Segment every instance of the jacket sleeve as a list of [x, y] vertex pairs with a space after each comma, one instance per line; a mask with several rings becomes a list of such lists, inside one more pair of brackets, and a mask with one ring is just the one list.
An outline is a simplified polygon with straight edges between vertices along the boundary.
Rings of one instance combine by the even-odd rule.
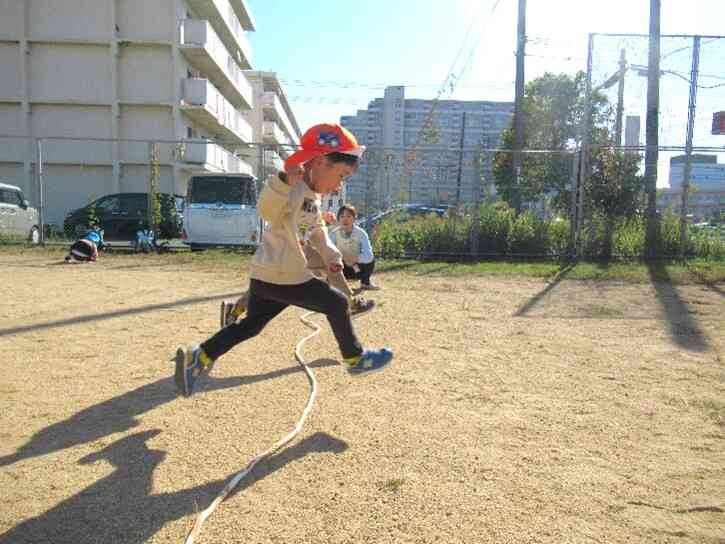
[[373, 251], [369, 237], [367, 233], [363, 228], [357, 227], [359, 233], [360, 239], [360, 254], [359, 258], [360, 262], [365, 263], [371, 263], [374, 259]]
[[342, 254], [330, 239], [325, 225], [320, 215], [318, 224], [313, 227], [309, 235], [309, 241], [311, 245], [320, 255], [327, 266], [331, 264], [343, 265]]
[[278, 176], [274, 176], [265, 186], [260, 195], [258, 205], [261, 217], [274, 226], [279, 225], [290, 212], [289, 205], [289, 196], [290, 186], [283, 182]]

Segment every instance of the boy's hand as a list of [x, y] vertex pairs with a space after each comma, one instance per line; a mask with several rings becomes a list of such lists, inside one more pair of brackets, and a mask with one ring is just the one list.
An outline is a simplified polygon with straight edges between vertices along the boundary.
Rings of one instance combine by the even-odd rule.
[[298, 182], [302, 180], [304, 176], [304, 170], [301, 166], [297, 165], [292, 167], [286, 171], [287, 179], [287, 184], [291, 187], [295, 186]]
[[328, 265], [328, 270], [333, 273], [338, 273], [342, 271], [344, 267], [340, 264], [336, 263], [332, 263]]

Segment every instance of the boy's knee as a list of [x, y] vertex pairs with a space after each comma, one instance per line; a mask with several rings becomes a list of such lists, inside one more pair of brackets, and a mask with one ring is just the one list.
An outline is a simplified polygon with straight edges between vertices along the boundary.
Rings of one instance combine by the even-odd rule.
[[331, 300], [331, 311], [334, 313], [346, 313], [349, 309], [349, 302], [347, 297], [341, 292], [335, 289], [331, 289], [334, 296]]

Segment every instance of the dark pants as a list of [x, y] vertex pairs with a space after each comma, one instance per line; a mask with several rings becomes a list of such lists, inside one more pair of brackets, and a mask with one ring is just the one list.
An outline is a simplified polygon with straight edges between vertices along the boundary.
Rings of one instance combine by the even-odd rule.
[[350, 316], [348, 300], [344, 295], [321, 280], [313, 279], [303, 284], [289, 285], [272, 284], [251, 278], [248, 305], [246, 315], [243, 319], [222, 329], [200, 346], [212, 360], [215, 360], [238, 344], [259, 334], [270, 321], [290, 305], [325, 314], [344, 358], [356, 357], [364, 351], [353, 330]]
[[375, 264], [375, 259], [371, 263], [357, 263], [360, 270], [358, 273], [353, 268], [345, 264], [343, 270], [344, 277], [348, 279], [359, 279], [363, 285], [370, 285], [370, 277], [373, 272]]
[[77, 240], [71, 247], [69, 253], [75, 260], [80, 261], [88, 261], [93, 260], [93, 256], [94, 252], [93, 243], [88, 241], [82, 240]]

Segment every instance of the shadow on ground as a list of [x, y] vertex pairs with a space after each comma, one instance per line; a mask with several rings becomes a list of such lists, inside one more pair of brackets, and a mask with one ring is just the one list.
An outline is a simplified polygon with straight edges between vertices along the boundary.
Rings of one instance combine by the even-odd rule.
[[[191, 488], [168, 493], [152, 494], [153, 473], [167, 455], [164, 451], [150, 448], [147, 442], [159, 434], [161, 430], [150, 430], [123, 438], [103, 449], [80, 459], [79, 464], [84, 465], [103, 461], [115, 467], [113, 472], [44, 513], [21, 523], [0, 536], [0, 544], [35, 544], [43, 542], [58, 544], [81, 544], [122, 542], [126, 544], [143, 544], [170, 522], [195, 513], [210, 503], [234, 474]], [[348, 448], [347, 443], [325, 433], [318, 432], [260, 463], [235, 491], [236, 494], [292, 462], [315, 453], [341, 453]], [[183, 471], [193, 471], [194, 463], [178, 468]]]
[[649, 276], [656, 293], [657, 298], [665, 314], [672, 338], [679, 346], [687, 350], [704, 352], [709, 348], [708, 343], [700, 325], [693, 317], [689, 310], [687, 303], [681, 297], [673, 284], [665, 264], [661, 262], [653, 261], [647, 264]]
[[[28, 442], [12, 454], [0, 457], [0, 466], [7, 466], [19, 461], [51, 453], [94, 441], [113, 434], [127, 431], [139, 425], [137, 417], [166, 403], [177, 399], [178, 395], [173, 378], [169, 377], [142, 386], [134, 390], [87, 408], [67, 419], [49, 426], [36, 433]], [[301, 366], [293, 366], [256, 375], [224, 378], [216, 378], [209, 376], [199, 382], [196, 395], [229, 388], [249, 385], [302, 371]], [[312, 368], [321, 368], [339, 365], [336, 361], [328, 359], [319, 359], [307, 364]]]
[[0, 336], [18, 335], [35, 331], [60, 327], [70, 326], [90, 322], [107, 320], [125, 316], [170, 309], [176, 307], [199, 304], [232, 298], [236, 299], [242, 294], [239, 292], [235, 292], [206, 296], [189, 298], [167, 303], [153, 304], [134, 308], [130, 308], [104, 313], [73, 317], [71, 318], [3, 329], [0, 329]]
[[577, 264], [572, 262], [562, 266], [545, 288], [538, 293], [523, 305], [514, 313], [514, 317], [524, 317], [545, 297], [554, 289], [558, 286], [561, 281], [573, 270], [576, 265]]

